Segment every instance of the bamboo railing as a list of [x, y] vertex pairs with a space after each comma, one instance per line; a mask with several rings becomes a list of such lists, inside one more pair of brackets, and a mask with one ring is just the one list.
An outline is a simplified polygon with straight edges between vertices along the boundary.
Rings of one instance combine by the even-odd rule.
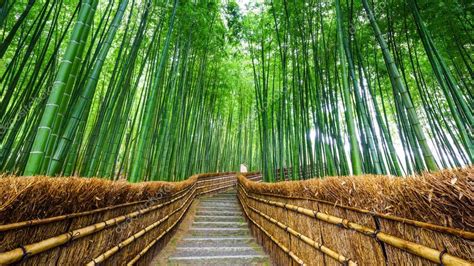
[[[319, 265], [323, 260], [327, 262], [331, 260], [345, 265], [368, 264], [394, 264], [407, 263], [407, 257], [403, 252], [413, 255], [410, 259], [417, 257], [422, 264], [438, 263], [444, 265], [474, 265], [468, 258], [473, 257], [471, 242], [473, 232], [466, 231], [388, 215], [382, 215], [363, 210], [352, 208], [348, 206], [341, 207], [336, 204], [308, 198], [289, 197], [281, 193], [270, 193], [260, 192], [256, 184], [241, 175], [238, 179], [238, 192], [239, 198], [248, 219], [267, 235], [271, 240], [261, 238], [261, 242], [277, 240], [276, 246], [284, 246], [288, 249], [285, 253], [291, 252], [299, 257], [306, 264]], [[415, 237], [420, 239], [425, 243], [419, 243], [399, 237], [400, 233], [385, 233], [380, 221], [374, 219], [386, 219], [391, 223], [398, 223], [403, 226], [411, 226]], [[435, 234], [434, 240], [442, 239], [452, 250], [463, 250], [467, 253], [462, 257], [451, 254], [446, 248], [441, 250], [428, 246], [423, 238], [427, 233], [426, 229], [431, 234]], [[373, 227], [354, 221], [350, 221], [350, 218], [336, 215], [330, 212], [351, 214], [354, 219], [360, 219], [362, 214], [370, 217]], [[273, 249], [266, 249], [276, 262], [281, 260]], [[372, 253], [361, 251], [368, 247]], [[315, 206], [315, 210], [305, 206]], [[307, 250], [313, 247], [314, 253]], [[315, 256], [319, 256], [320, 261], [316, 260]]]
[[[40, 264], [66, 264], [70, 265], [83, 264], [91, 265], [100, 264], [112, 265], [123, 264], [146, 264], [171, 237], [170, 232], [174, 230], [188, 210], [195, 197], [229, 188], [236, 185], [235, 173], [197, 174], [183, 184], [184, 188], [170, 195], [162, 195], [159, 199], [140, 200], [69, 214], [11, 223], [0, 225], [0, 261], [0, 265], [15, 264], [35, 265]], [[168, 183], [160, 182], [157, 186], [167, 185], [172, 186], [180, 183]], [[32, 233], [37, 238], [29, 238]], [[12, 244], [16, 244], [16, 248], [11, 249]], [[45, 238], [40, 238], [43, 233]]]

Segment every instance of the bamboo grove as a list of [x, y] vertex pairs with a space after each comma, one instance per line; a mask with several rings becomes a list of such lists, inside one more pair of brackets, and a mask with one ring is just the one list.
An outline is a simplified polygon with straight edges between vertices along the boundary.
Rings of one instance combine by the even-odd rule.
[[[251, 151], [257, 138], [239, 129], [239, 135], [234, 134], [238, 117], [245, 117], [251, 109], [242, 107], [245, 100], [231, 97], [239, 88], [226, 80], [225, 30], [218, 3], [203, 1], [196, 3], [192, 1], [85, 1], [75, 4], [64, 1], [31, 1], [25, 4], [6, 2], [6, 12], [2, 20], [2, 40], [1, 101], [2, 130], [0, 160], [2, 171], [30, 175], [71, 175], [108, 177], [116, 179], [126, 177], [131, 181], [150, 180], [179, 180], [193, 173], [235, 169], [244, 158], [236, 156], [238, 145], [248, 147], [249, 163], [255, 160]], [[245, 142], [237, 137], [245, 135], [249, 137]], [[16, 12], [21, 12], [20, 18], [14, 19]]]
[[238, 170], [239, 164], [244, 163], [252, 170], [262, 170], [267, 181], [282, 179], [284, 172], [276, 169], [292, 168], [292, 179], [314, 176], [361, 174], [365, 173], [402, 175], [472, 164], [474, 159], [473, 83], [473, 8], [469, 1], [387, 0], [303, 0], [228, 1], [208, 0], [173, 0], [55, 1], [45, 0], [7, 1], [0, 2], [0, 171], [24, 175], [79, 176], [129, 180], [133, 182], [148, 180], [180, 180], [195, 173]]
[[292, 167], [294, 178], [316, 176], [360, 174], [364, 173], [402, 175], [472, 164], [474, 158], [473, 133], [473, 115], [472, 6], [466, 1], [428, 1], [418, 0], [396, 1], [341, 0], [329, 1], [273, 1], [260, 5], [247, 23], [250, 29], [247, 34], [253, 66], [256, 103], [260, 110], [259, 121], [262, 157], [262, 169], [268, 180], [283, 178], [283, 172], [275, 169]]

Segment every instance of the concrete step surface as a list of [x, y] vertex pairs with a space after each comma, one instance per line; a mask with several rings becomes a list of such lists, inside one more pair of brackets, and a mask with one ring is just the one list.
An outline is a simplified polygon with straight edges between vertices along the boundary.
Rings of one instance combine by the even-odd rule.
[[198, 249], [191, 247], [178, 247], [175, 254], [170, 258], [177, 257], [184, 257], [207, 256], [205, 257], [214, 256], [244, 256], [261, 255], [255, 251], [253, 247], [202, 247]]
[[189, 231], [190, 235], [195, 236], [223, 236], [221, 237], [228, 236], [244, 236], [249, 235], [249, 232], [247, 228], [209, 228], [205, 227], [201, 228], [192, 227]]
[[271, 265], [268, 261], [268, 257], [265, 255], [247, 255], [249, 256], [241, 255], [232, 256], [230, 255], [222, 255], [218, 256], [205, 256], [183, 257], [170, 257], [169, 261], [169, 265], [223, 265], [235, 266], [258, 265]]
[[182, 239], [181, 244], [180, 242], [180, 247], [200, 247], [204, 248], [213, 247], [247, 247], [251, 245], [255, 244], [253, 238], [249, 236], [239, 236], [235, 237], [190, 237]]
[[224, 216], [210, 215], [200, 216], [196, 215], [194, 221], [199, 222], [209, 221], [222, 222], [245, 222], [244, 218], [240, 216]]
[[200, 210], [198, 209], [196, 213], [196, 215], [212, 216], [216, 215], [221, 216], [237, 216], [241, 213], [240, 211], [226, 210]]
[[205, 198], [201, 198], [197, 207], [193, 222], [186, 234], [178, 243], [172, 255], [168, 257], [168, 265], [271, 265], [269, 258], [251, 236], [248, 227], [237, 199], [235, 191], [230, 192], [224, 192]]
[[192, 224], [193, 227], [206, 228], [246, 228], [247, 226], [247, 224], [246, 223], [242, 221], [243, 222], [232, 222], [228, 221], [224, 222], [220, 221], [206, 221], [202, 222], [196, 221]]

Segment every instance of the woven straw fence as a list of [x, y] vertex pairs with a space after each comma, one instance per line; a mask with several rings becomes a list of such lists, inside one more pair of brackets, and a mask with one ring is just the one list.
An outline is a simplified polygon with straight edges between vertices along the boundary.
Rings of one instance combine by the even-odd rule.
[[242, 175], [238, 175], [238, 196], [254, 236], [277, 265], [448, 265], [474, 265], [474, 194], [473, 190], [474, 178], [474, 167], [465, 169], [447, 170], [432, 174], [402, 178], [382, 176], [338, 177], [274, 183], [257, 183]]
[[0, 176], [0, 265], [12, 264], [23, 265], [93, 265], [97, 264], [112, 265], [147, 265], [169, 240], [174, 230], [186, 213], [194, 198], [200, 195], [228, 188], [236, 183], [235, 173], [197, 174], [182, 182], [148, 182], [136, 184], [109, 181], [98, 179]]

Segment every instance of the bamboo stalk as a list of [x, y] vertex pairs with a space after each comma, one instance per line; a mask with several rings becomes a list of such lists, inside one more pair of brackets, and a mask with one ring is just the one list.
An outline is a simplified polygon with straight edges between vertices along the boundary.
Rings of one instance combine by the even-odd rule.
[[348, 206], [337, 203], [311, 198], [292, 196], [288, 196], [280, 194], [268, 193], [264, 192], [264, 193], [259, 192], [258, 194], [281, 198], [297, 200], [301, 200], [312, 201], [338, 207], [377, 217], [395, 221], [403, 223], [430, 230], [453, 235], [459, 237], [463, 238], [467, 240], [474, 240], [474, 232], [467, 231], [455, 228], [447, 227], [424, 222], [418, 221], [396, 216], [384, 214], [366, 210]]
[[50, 238], [34, 243], [26, 245], [21, 248], [17, 248], [6, 252], [0, 253], [0, 264], [10, 264], [19, 261], [27, 254], [30, 256], [38, 254], [71, 241], [87, 236], [120, 223], [128, 219], [136, 217], [170, 204], [184, 197], [189, 192], [169, 201], [141, 210], [136, 211], [125, 215], [120, 216], [98, 223], [84, 227]]
[[278, 202], [264, 199], [248, 195], [247, 191], [241, 185], [243, 191], [247, 197], [269, 205], [271, 205], [290, 210], [332, 224], [341, 226], [347, 229], [351, 229], [357, 232], [367, 235], [372, 236], [378, 240], [395, 247], [406, 251], [417, 256], [427, 259], [433, 262], [445, 265], [472, 265], [472, 263], [468, 261], [441, 251], [440, 251], [409, 241], [378, 231], [378, 230], [354, 223], [342, 218], [297, 206], [287, 203]]
[[192, 193], [184, 202], [180, 207], [172, 211], [172, 212], [161, 219], [141, 230], [136, 233], [105, 252], [101, 254], [85, 265], [91, 266], [95, 265], [99, 263], [103, 262], [109, 258], [123, 248], [127, 246], [135, 241], [139, 238], [144, 235], [151, 230], [155, 228], [167, 220], [173, 215], [181, 210], [185, 205], [189, 203], [190, 199], [193, 198], [194, 200], [195, 193]]
[[[254, 220], [250, 217], [246, 209], [247, 208], [243, 208], [245, 214], [248, 219], [254, 224], [264, 233], [284, 252], [288, 254], [294, 261], [300, 265], [306, 265], [303, 260], [296, 255], [291, 250], [281, 243], [260, 225]], [[245, 206], [242, 202], [239, 196], [239, 200], [242, 206]]]

